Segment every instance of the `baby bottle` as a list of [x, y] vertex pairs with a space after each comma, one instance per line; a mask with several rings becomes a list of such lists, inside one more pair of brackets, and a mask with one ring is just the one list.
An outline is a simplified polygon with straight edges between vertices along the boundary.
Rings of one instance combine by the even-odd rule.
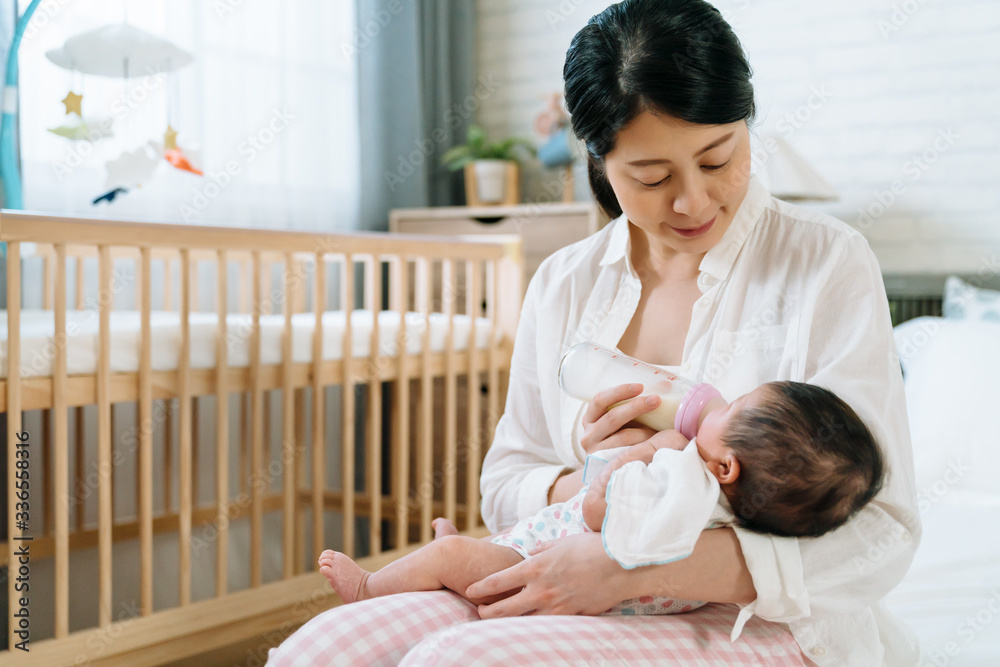
[[644, 391], [635, 400], [651, 395], [660, 396], [661, 402], [657, 408], [636, 418], [637, 421], [655, 430], [677, 429], [685, 438], [692, 439], [696, 435], [702, 413], [710, 400], [722, 397], [716, 388], [706, 383], [697, 383], [592, 342], [583, 342], [572, 347], [564, 354], [559, 367], [559, 385], [567, 394], [585, 402], [590, 402], [598, 392], [621, 384], [641, 383]]

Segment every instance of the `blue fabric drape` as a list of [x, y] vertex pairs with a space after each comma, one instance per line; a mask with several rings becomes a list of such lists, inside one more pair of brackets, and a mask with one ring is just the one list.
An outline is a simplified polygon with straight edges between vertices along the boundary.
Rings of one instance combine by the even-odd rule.
[[357, 0], [357, 37], [355, 41], [359, 86], [362, 201], [360, 227], [369, 230], [386, 230], [390, 208], [456, 205], [464, 204], [461, 174], [448, 172], [440, 165], [440, 157], [452, 146], [463, 142], [478, 105], [475, 59], [476, 11], [473, 1], [415, 0], [393, 3], [386, 0]]

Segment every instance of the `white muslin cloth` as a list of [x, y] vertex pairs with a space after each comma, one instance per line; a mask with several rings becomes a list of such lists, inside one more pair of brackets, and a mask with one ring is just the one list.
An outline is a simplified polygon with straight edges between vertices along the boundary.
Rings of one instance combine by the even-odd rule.
[[683, 450], [659, 449], [648, 466], [640, 461], [629, 462], [611, 475], [606, 492], [607, 509], [602, 527], [603, 544], [608, 555], [627, 569], [679, 560], [690, 555], [703, 529], [733, 524], [735, 515], [719, 501], [724, 501], [718, 481], [710, 472], [698, 452], [696, 440], [692, 440]]

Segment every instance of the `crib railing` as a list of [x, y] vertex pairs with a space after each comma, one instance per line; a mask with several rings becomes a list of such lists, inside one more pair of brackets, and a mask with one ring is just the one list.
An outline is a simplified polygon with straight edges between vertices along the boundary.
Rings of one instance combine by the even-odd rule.
[[[148, 665], [190, 654], [195, 633], [202, 651], [279, 626], [290, 631], [288, 610], [306, 604], [310, 614], [337, 602], [314, 571], [315, 555], [331, 544], [375, 568], [430, 538], [433, 515], [447, 516], [468, 533], [482, 532], [478, 511], [478, 470], [500, 412], [522, 293], [520, 244], [516, 238], [448, 239], [369, 233], [327, 235], [69, 219], [7, 211], [0, 214], [0, 238], [7, 250], [7, 377], [0, 381], [0, 405], [6, 414], [7, 516], [0, 565], [7, 568], [10, 614], [20, 608], [21, 594], [11, 585], [21, 547], [30, 546], [32, 565], [52, 559], [53, 614], [51, 640], [30, 635], [33, 664], [102, 660]], [[51, 370], [41, 375], [26, 371], [21, 348], [22, 297], [40, 287], [38, 305], [54, 315]], [[96, 624], [70, 626], [70, 554], [97, 549]], [[67, 373], [70, 297], [77, 311], [87, 311], [97, 319], [97, 358], [94, 373]], [[139, 581], [135, 618], [117, 619], [113, 579], [115, 544], [138, 541]], [[140, 352], [137, 370], [112, 370], [112, 313], [123, 304], [138, 313]], [[176, 605], [154, 603], [154, 537], [176, 536]], [[153, 369], [153, 311], [175, 311], [179, 326], [179, 361], [175, 369]], [[212, 368], [192, 367], [192, 315], [210, 310], [216, 315], [215, 362]], [[210, 530], [215, 550], [214, 593], [194, 592], [193, 578], [205, 579], [191, 557], [201, 530]], [[265, 518], [280, 517], [281, 569], [265, 582]], [[280, 363], [262, 360], [262, 318], [282, 316]], [[115, 513], [126, 459], [135, 464], [134, 517]], [[344, 312], [340, 354], [330, 359], [324, 348], [325, 312]], [[295, 361], [294, 314], [308, 314], [312, 327], [309, 360]], [[248, 326], [234, 333], [249, 345], [249, 364], [235, 365], [228, 359], [234, 336], [229, 318], [243, 312]], [[373, 313], [367, 356], [356, 356], [353, 324], [361, 309]], [[398, 330], [390, 346], [381, 338], [379, 312], [395, 314]], [[248, 554], [232, 553], [230, 531], [245, 524], [249, 534]], [[244, 558], [249, 573], [244, 591], [228, 579], [234, 562]], [[446, 318], [444, 344], [432, 350], [432, 316]], [[122, 435], [121, 405], [135, 405], [135, 424]], [[456, 323], [462, 316], [471, 321], [467, 341], [456, 340]], [[88, 520], [87, 495], [96, 489], [96, 520]], [[12, 622], [8, 632], [10, 648], [24, 639]], [[407, 331], [414, 312], [425, 324], [420, 332]], [[19, 469], [31, 484], [19, 500]], [[198, 490], [212, 486], [212, 502], [201, 502]], [[480, 323], [488, 328], [485, 346], [476, 341]], [[85, 473], [89, 458], [96, 464], [96, 481]], [[96, 414], [96, 439], [84, 413]], [[280, 437], [272, 443], [273, 421], [280, 421]], [[27, 448], [15, 446], [26, 432], [31, 441]], [[96, 457], [89, 457], [88, 438], [96, 441]], [[0, 664], [13, 659], [16, 649], [0, 656]], [[135, 440], [132, 460], [124, 442]], [[39, 426], [25, 429], [29, 414]]]

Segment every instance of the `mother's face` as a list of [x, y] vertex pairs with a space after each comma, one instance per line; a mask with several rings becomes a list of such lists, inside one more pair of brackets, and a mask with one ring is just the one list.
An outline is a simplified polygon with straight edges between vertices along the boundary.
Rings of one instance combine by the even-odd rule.
[[748, 128], [745, 121], [722, 125], [698, 125], [644, 111], [620, 131], [613, 150], [606, 155], [605, 163], [608, 179], [628, 220], [647, 234], [650, 245], [682, 253], [705, 253], [717, 243], [728, 228], [748, 189], [751, 154]]

